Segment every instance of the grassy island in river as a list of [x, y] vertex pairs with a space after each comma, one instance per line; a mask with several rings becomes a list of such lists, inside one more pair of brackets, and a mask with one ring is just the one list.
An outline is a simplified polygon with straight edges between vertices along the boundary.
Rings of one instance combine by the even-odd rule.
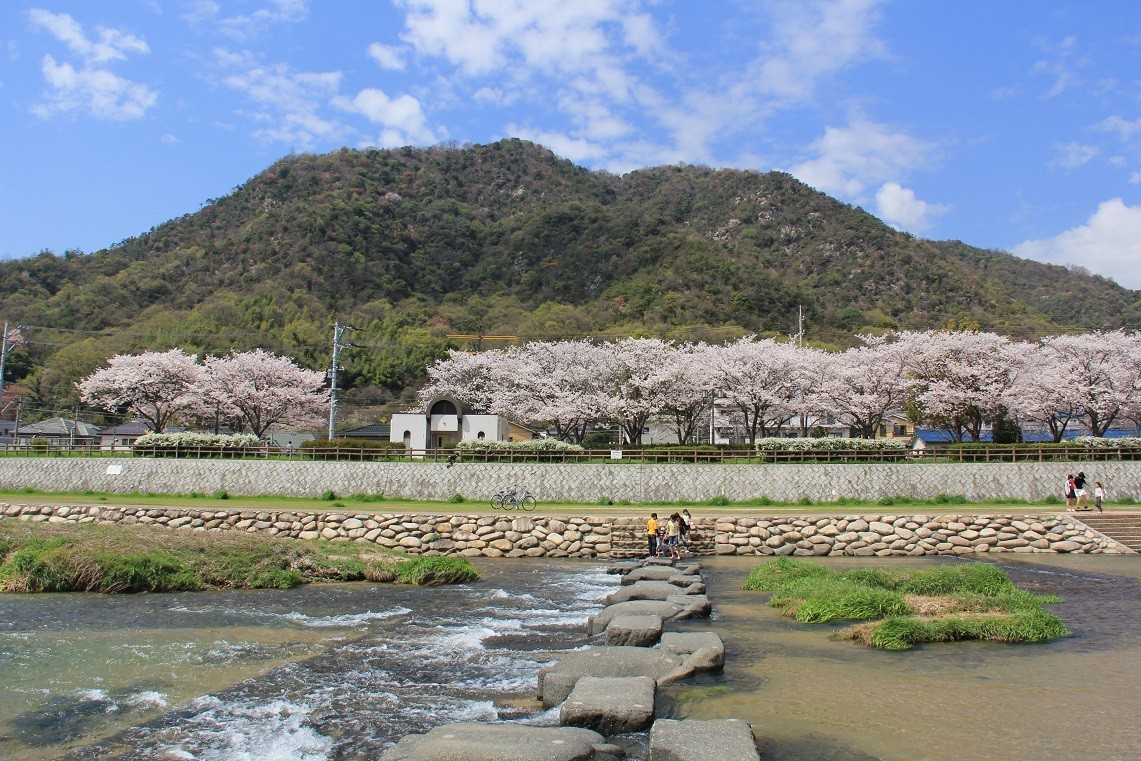
[[804, 623], [823, 623], [839, 621], [861, 622], [841, 631], [841, 636], [881, 649], [906, 649], [921, 643], [976, 639], [1009, 642], [1041, 642], [1070, 634], [1058, 618], [1041, 606], [1061, 601], [1057, 597], [1035, 595], [1017, 588], [1000, 568], [982, 562], [921, 568], [891, 569], [866, 568], [837, 571], [819, 563], [780, 558], [756, 567], [745, 580], [744, 589], [773, 592], [770, 605], [781, 609], [783, 614]]
[[64, 525], [0, 520], [0, 592], [163, 592], [226, 588], [290, 588], [314, 581], [352, 581], [361, 580], [429, 585], [466, 582], [480, 579], [478, 571], [466, 560], [442, 557], [410, 558], [355, 543], [276, 539], [242, 535], [187, 533], [161, 529], [98, 525]]

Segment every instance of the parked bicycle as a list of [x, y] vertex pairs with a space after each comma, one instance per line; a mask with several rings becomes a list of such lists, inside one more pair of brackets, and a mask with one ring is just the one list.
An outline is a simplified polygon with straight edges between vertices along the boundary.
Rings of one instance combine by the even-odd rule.
[[533, 511], [537, 505], [535, 497], [525, 489], [520, 490], [519, 486], [512, 486], [496, 493], [491, 500], [492, 509]]

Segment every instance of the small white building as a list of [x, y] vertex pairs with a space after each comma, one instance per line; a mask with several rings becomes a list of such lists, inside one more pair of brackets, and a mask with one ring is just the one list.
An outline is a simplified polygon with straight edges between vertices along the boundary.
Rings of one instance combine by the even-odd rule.
[[426, 413], [393, 413], [390, 423], [389, 441], [402, 442], [406, 448], [411, 450], [452, 449], [461, 441], [478, 440], [501, 441], [520, 441], [535, 438], [534, 432], [499, 415], [478, 414], [468, 411], [462, 403], [449, 398], [439, 398], [431, 401], [425, 406]]

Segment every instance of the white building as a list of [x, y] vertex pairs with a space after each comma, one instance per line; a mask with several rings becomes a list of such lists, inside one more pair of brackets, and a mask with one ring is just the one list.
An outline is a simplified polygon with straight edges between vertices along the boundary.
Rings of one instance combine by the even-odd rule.
[[534, 432], [499, 415], [477, 414], [470, 412], [461, 403], [451, 399], [439, 398], [427, 404], [425, 413], [393, 413], [390, 423], [390, 442], [401, 442], [410, 450], [452, 449], [461, 441], [478, 440], [501, 441], [520, 441], [535, 438]]

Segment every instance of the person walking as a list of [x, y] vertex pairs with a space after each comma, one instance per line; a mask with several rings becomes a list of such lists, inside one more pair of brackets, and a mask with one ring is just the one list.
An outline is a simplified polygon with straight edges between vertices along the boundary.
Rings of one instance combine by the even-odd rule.
[[1076, 495], [1075, 493], [1074, 478], [1073, 474], [1068, 474], [1067, 477], [1064, 494], [1065, 496], [1067, 511], [1072, 512], [1074, 511], [1074, 502]]
[[667, 525], [667, 543], [670, 558], [674, 560], [681, 560], [679, 545], [680, 537], [680, 525], [682, 522], [681, 516], [676, 512], [670, 516]]
[[1086, 478], [1084, 472], [1079, 471], [1073, 480], [1074, 492], [1076, 500], [1075, 504], [1077, 511], [1093, 510], [1086, 505], [1088, 505], [1087, 501], [1088, 497], [1086, 487]]
[[687, 508], [681, 512], [680, 537], [680, 543], [687, 553], [689, 552], [689, 536], [692, 525], [692, 517]]
[[1094, 489], [1094, 503], [1098, 512], [1104, 512], [1102, 505], [1105, 497], [1105, 491], [1100, 481], [1096, 481]]
[[652, 513], [646, 524], [646, 532], [647, 536], [649, 557], [655, 557], [658, 553], [658, 533], [659, 527], [656, 513]]

